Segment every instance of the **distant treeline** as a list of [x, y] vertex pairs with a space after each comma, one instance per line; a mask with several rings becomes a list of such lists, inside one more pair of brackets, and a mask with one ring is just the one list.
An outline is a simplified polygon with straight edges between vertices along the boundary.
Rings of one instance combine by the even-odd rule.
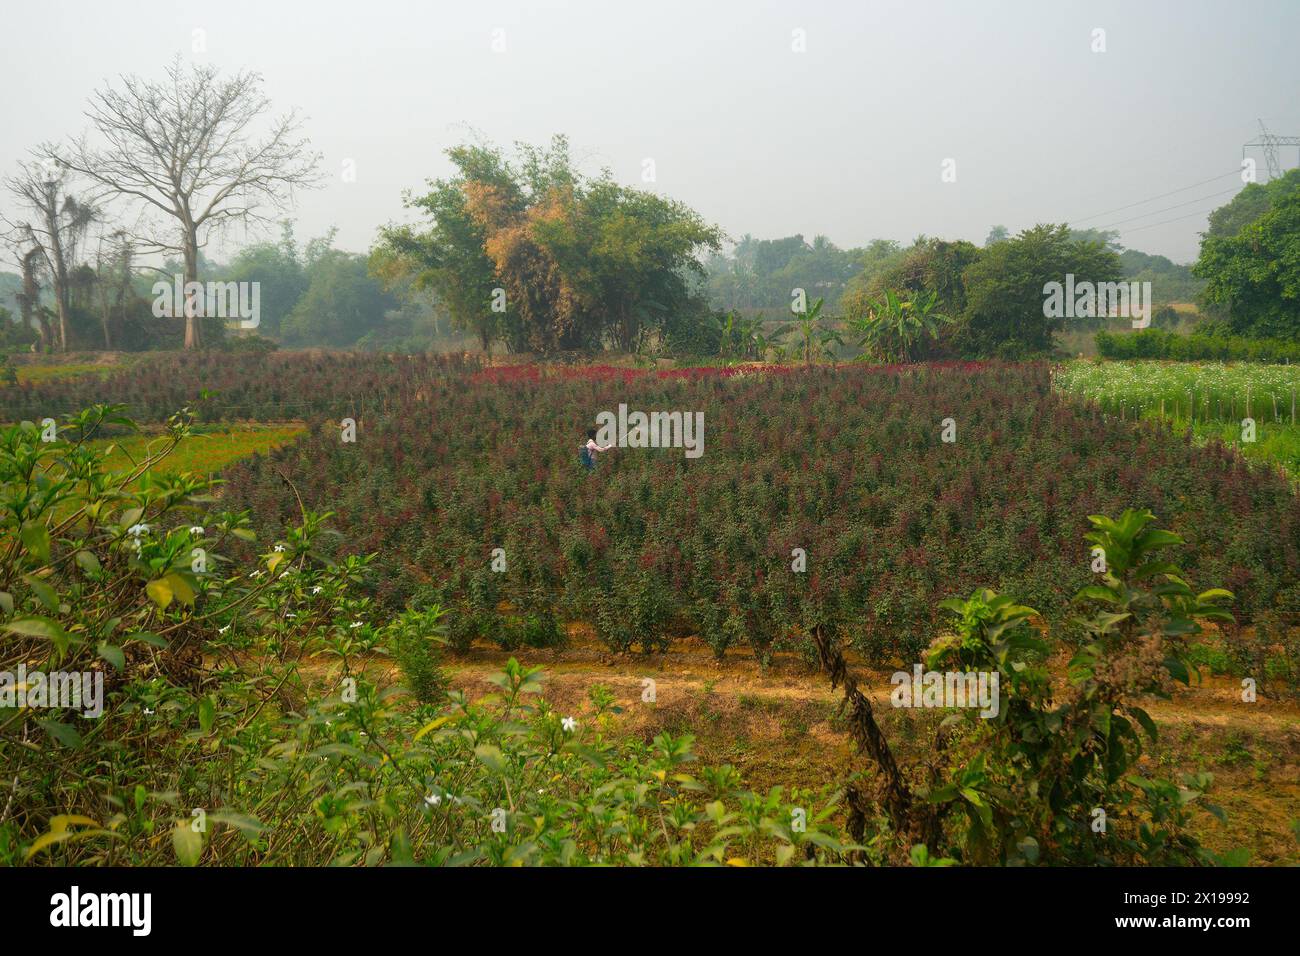
[[[0, 348], [44, 351], [312, 347], [412, 351], [465, 348], [552, 356], [600, 352], [766, 359], [862, 356], [1014, 358], [1051, 352], [1062, 331], [1104, 331], [1107, 318], [1090, 310], [1075, 318], [1044, 316], [1046, 288], [1071, 276], [1078, 283], [1150, 282], [1150, 307], [1193, 302], [1229, 336], [1300, 341], [1300, 170], [1264, 185], [1250, 184], [1213, 214], [1195, 266], [1120, 246], [1117, 233], [1041, 223], [1014, 235], [995, 225], [982, 244], [921, 236], [908, 245], [885, 239], [843, 250], [824, 236], [759, 239], [746, 234], [725, 253], [726, 234], [681, 202], [576, 169], [563, 135], [544, 146], [464, 144], [446, 150], [454, 172], [404, 196], [415, 223], [387, 225], [366, 255], [335, 249], [333, 230], [300, 246], [290, 221], [282, 221], [280, 238], [248, 245], [223, 266], [204, 257], [209, 228], [222, 221], [264, 221], [257, 208], [284, 207], [294, 187], [313, 185], [321, 175], [293, 111], [282, 117], [255, 176], [242, 185], [248, 202], [225, 210], [233, 189], [219, 136], [178, 173], [190, 186], [166, 200], [161, 225], [137, 237], [123, 214], [155, 199], [132, 188], [129, 170], [158, 162], [155, 142], [185, 142], [192, 130], [156, 125], [157, 104], [179, 96], [191, 104], [194, 124], [227, 95], [240, 109], [207, 118], [220, 128], [266, 111], [255, 73], [221, 78], [214, 69], [176, 62], [165, 85], [137, 79], [122, 91], [95, 91], [90, 116], [101, 147], [82, 137], [38, 147], [3, 184], [18, 206], [7, 235], [18, 273], [0, 273]], [[257, 284], [260, 304], [257, 318], [233, 332], [225, 321], [192, 310], [160, 312], [153, 289], [156, 282]], [[144, 249], [167, 257], [160, 269], [140, 262]]]

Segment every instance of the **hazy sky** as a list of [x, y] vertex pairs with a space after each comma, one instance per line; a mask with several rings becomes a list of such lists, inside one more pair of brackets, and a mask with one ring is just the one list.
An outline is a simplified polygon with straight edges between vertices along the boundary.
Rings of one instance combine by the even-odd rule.
[[[1195, 257], [1205, 212], [1229, 199], [1244, 143], [1256, 137], [1261, 116], [1275, 133], [1300, 135], [1300, 0], [1026, 2], [722, 2], [718, 0], [560, 3], [286, 2], [123, 3], [43, 0], [3, 7], [5, 45], [0, 58], [0, 175], [8, 175], [30, 145], [82, 131], [87, 95], [125, 72], [158, 77], [173, 54], [260, 73], [276, 108], [299, 107], [328, 175], [324, 188], [302, 195], [297, 212], [300, 239], [338, 225], [340, 246], [363, 252], [382, 223], [403, 218], [401, 192], [449, 171], [443, 151], [476, 129], [493, 142], [544, 141], [564, 131], [589, 172], [608, 165], [620, 181], [642, 185], [643, 160], [653, 159], [657, 190], [691, 205], [734, 237], [824, 233], [842, 247], [881, 237], [907, 241], [922, 233], [981, 242], [995, 222], [1016, 230], [1044, 220], [1125, 229], [1124, 244], [1187, 262]], [[1213, 182], [1135, 208], [1099, 214], [1218, 176]], [[955, 159], [956, 182], [942, 182], [943, 161]], [[1105, 52], [1092, 52], [1095, 28], [1105, 30]], [[343, 163], [354, 160], [356, 181], [342, 182]], [[206, 53], [193, 52], [195, 30], [203, 30]], [[1284, 166], [1297, 164], [1295, 147], [1283, 151]], [[807, 52], [795, 52], [796, 30], [803, 31]]]

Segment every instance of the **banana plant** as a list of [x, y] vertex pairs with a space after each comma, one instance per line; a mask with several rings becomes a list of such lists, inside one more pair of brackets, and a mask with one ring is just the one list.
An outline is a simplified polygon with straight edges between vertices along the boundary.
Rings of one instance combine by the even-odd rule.
[[753, 333], [754, 357], [759, 361], [764, 361], [770, 353], [779, 361], [784, 361], [785, 351], [781, 341], [789, 330], [787, 326], [780, 326], [769, 335], [765, 335], [762, 331], [762, 314], [756, 318], [757, 327]]
[[793, 326], [798, 332], [805, 364], [811, 365], [813, 357], [815, 344], [818, 340], [818, 334], [817, 323], [825, 301], [819, 297], [805, 312], [796, 315]]
[[921, 293], [906, 299], [891, 290], [886, 290], [883, 298], [870, 304], [865, 315], [853, 320], [852, 327], [859, 337], [859, 361], [878, 360], [886, 363], [915, 361], [922, 356], [927, 343], [937, 337], [942, 326], [951, 322], [950, 318], [935, 311], [938, 299], [937, 292]]
[[817, 342], [820, 354], [830, 361], [833, 367], [837, 364], [838, 357], [838, 350], [844, 346], [843, 338], [838, 330], [828, 328], [818, 331], [817, 336]]

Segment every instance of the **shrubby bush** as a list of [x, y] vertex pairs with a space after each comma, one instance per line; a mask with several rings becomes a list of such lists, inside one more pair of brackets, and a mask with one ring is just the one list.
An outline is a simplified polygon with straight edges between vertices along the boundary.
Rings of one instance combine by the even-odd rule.
[[1136, 769], [1144, 736], [1156, 741], [1158, 728], [1139, 702], [1146, 696], [1167, 697], [1173, 681], [1189, 683], [1188, 643], [1201, 633], [1201, 621], [1233, 622], [1224, 606], [1233, 596], [1222, 588], [1195, 593], [1183, 571], [1159, 553], [1184, 541], [1178, 536], [1155, 527], [1152, 513], [1127, 510], [1117, 519], [1092, 515], [1086, 541], [1104, 550], [1108, 571], [1076, 595], [1086, 639], [1071, 657], [1063, 687], [1043, 663], [1051, 646], [1030, 624], [1037, 611], [984, 588], [965, 599], [948, 599], [942, 606], [955, 617], [927, 650], [924, 664], [931, 671], [998, 675], [1000, 706], [990, 718], [972, 708], [956, 709], [940, 726], [931, 754], [901, 766], [836, 646], [822, 633], [815, 635], [822, 663], [836, 685], [843, 685], [852, 734], [878, 771], [873, 794], [851, 786], [849, 835], [862, 839], [871, 806], [887, 814], [895, 831], [936, 851], [973, 864], [1184, 865], [1245, 861], [1242, 852], [1220, 856], [1208, 851], [1189, 833], [1192, 808], [1199, 804], [1221, 819], [1223, 812], [1203, 799], [1213, 780], [1209, 773], [1188, 774], [1180, 784], [1147, 777]]
[[1251, 338], [1223, 334], [1213, 330], [1203, 332], [1198, 330], [1187, 336], [1156, 328], [1130, 332], [1098, 332], [1095, 337], [1098, 354], [1107, 359], [1165, 359], [1183, 361], [1213, 360], [1262, 362], [1267, 363], [1300, 362], [1300, 343], [1283, 339]]

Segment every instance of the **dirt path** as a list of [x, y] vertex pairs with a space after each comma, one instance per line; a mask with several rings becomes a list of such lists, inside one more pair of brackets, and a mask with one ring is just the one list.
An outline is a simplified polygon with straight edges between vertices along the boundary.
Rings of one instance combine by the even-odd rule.
[[[455, 685], [474, 697], [493, 691], [487, 681], [512, 655], [528, 666], [542, 666], [546, 701], [560, 713], [590, 719], [596, 712], [589, 695], [598, 684], [611, 693], [621, 710], [608, 725], [608, 732], [648, 740], [661, 732], [694, 734], [700, 760], [736, 765], [751, 788], [764, 791], [773, 786], [813, 790], [841, 781], [848, 770], [864, 766], [854, 754], [838, 712], [839, 699], [822, 676], [791, 654], [763, 669], [748, 651], [737, 650], [718, 662], [700, 641], [678, 640], [664, 655], [613, 655], [591, 640], [581, 637], [565, 649], [504, 651], [479, 647], [445, 665]], [[1300, 863], [1299, 845], [1291, 823], [1300, 819], [1300, 703], [1260, 697], [1254, 704], [1241, 702], [1239, 681], [1209, 676], [1165, 701], [1152, 697], [1145, 706], [1161, 730], [1160, 740], [1143, 755], [1137, 769], [1141, 773], [1175, 779], [1183, 772], [1208, 771], [1215, 775], [1211, 799], [1228, 813], [1226, 826], [1206, 813], [1197, 833], [1205, 844], [1219, 851], [1241, 846], [1252, 848], [1252, 862], [1263, 864]], [[934, 714], [890, 707], [891, 672], [856, 666], [862, 688], [874, 699], [881, 727], [900, 753], [918, 752], [932, 740]], [[378, 658], [371, 663], [371, 676], [386, 682], [400, 679], [393, 663]], [[650, 690], [653, 682], [653, 703], [643, 700]]]

